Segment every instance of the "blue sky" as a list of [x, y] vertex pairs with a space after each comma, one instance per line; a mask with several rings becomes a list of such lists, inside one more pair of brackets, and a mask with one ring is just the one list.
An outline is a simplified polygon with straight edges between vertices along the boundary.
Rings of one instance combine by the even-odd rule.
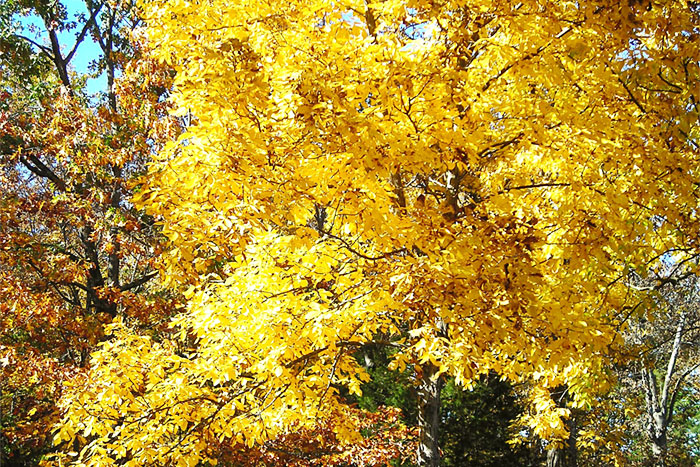
[[[80, 45], [75, 55], [71, 61], [71, 68], [78, 73], [87, 73], [90, 62], [101, 55], [101, 50], [88, 34]], [[19, 22], [27, 29], [24, 34], [41, 44], [48, 45], [49, 41], [42, 21], [37, 16], [18, 17]], [[70, 51], [75, 43], [76, 36], [80, 31], [80, 27], [70, 31], [64, 31], [59, 34], [59, 39], [66, 54]], [[73, 19], [77, 15], [81, 13], [87, 15], [87, 11], [82, 0], [64, 0], [62, 3], [68, 8], [69, 19]], [[96, 78], [89, 79], [87, 85], [88, 93], [93, 94], [106, 91], [106, 77], [104, 73]], [[36, 32], [32, 33], [27, 30], [33, 26]]]

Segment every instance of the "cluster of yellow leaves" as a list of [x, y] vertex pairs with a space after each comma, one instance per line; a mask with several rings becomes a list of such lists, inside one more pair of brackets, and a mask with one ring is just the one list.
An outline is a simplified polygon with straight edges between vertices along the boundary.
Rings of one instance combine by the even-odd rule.
[[[625, 2], [513, 1], [327, 1], [265, 0], [248, 3], [153, 0], [144, 4], [153, 53], [176, 70], [174, 103], [193, 123], [183, 136], [160, 153], [138, 202], [160, 218], [173, 247], [164, 259], [172, 283], [189, 287], [189, 308], [174, 322], [191, 351], [181, 355], [124, 332], [97, 354], [89, 391], [71, 405], [59, 438], [70, 439], [81, 430], [96, 434], [80, 458], [86, 465], [106, 465], [120, 457], [133, 464], [196, 463], [205, 453], [207, 435], [259, 443], [295, 424], [308, 424], [321, 412], [335, 416], [346, 440], [354, 439], [343, 420], [339, 386], [356, 393], [367, 376], [352, 351], [371, 340], [398, 347], [396, 368], [432, 364], [464, 385], [491, 369], [515, 381], [538, 375], [536, 432], [544, 437], [563, 437], [565, 411], [548, 399], [547, 388], [568, 384], [582, 405], [587, 394], [604, 386], [599, 358], [615, 338], [627, 292], [620, 277], [671, 247], [695, 238], [697, 203], [692, 195], [697, 178], [697, 110], [688, 97], [698, 83], [697, 49], [682, 45], [697, 13], [684, 2], [649, 3], [650, 8]], [[666, 80], [680, 89], [681, 97], [663, 92]]]

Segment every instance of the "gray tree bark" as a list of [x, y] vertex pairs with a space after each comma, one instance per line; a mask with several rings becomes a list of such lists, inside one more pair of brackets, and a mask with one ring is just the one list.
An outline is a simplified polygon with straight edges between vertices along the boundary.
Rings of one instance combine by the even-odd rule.
[[418, 376], [418, 415], [419, 441], [417, 457], [417, 463], [419, 467], [440, 467], [439, 437], [441, 396], [443, 382], [442, 377], [436, 377], [438, 368], [428, 362], [421, 367], [422, 371]]
[[660, 467], [665, 467], [666, 463], [667, 443], [667, 431], [673, 416], [675, 402], [680, 385], [687, 373], [678, 376], [676, 383], [672, 385], [672, 379], [677, 371], [676, 366], [682, 343], [684, 332], [687, 311], [682, 311], [675, 332], [671, 353], [666, 369], [665, 377], [660, 388], [657, 381], [657, 377], [652, 368], [644, 365], [641, 374], [647, 409], [647, 433], [651, 446], [651, 457], [655, 466]]
[[552, 447], [547, 450], [546, 467], [578, 467], [578, 452], [576, 444], [577, 440], [578, 428], [574, 414], [569, 421], [569, 437], [567, 440], [565, 445], [557, 448]]

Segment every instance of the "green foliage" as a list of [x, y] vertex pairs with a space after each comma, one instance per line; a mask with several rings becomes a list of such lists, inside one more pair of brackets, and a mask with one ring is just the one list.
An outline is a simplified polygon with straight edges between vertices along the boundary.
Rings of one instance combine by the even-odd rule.
[[699, 394], [697, 388], [690, 388], [681, 392], [675, 407], [674, 420], [670, 427], [669, 438], [669, 465], [681, 465], [696, 466], [700, 465], [700, 405], [698, 401]]
[[38, 52], [26, 39], [28, 33], [19, 20], [28, 11], [23, 3], [13, 0], [0, 1], [0, 89], [6, 89], [11, 82], [14, 87], [22, 87], [30, 91], [45, 88], [37, 78], [45, 77], [47, 70], [51, 65], [50, 61], [46, 55]]
[[353, 396], [361, 409], [376, 411], [378, 407], [385, 405], [400, 408], [405, 422], [410, 426], [415, 426], [417, 422], [416, 403], [416, 393], [412, 387], [410, 371], [402, 372], [388, 369], [387, 367], [393, 352], [387, 352], [384, 348], [376, 346], [366, 346], [368, 347], [358, 354], [357, 358], [369, 365], [368, 372], [371, 376], [371, 380], [362, 384], [362, 396]]
[[542, 459], [533, 458], [527, 447], [520, 445], [512, 446], [507, 443], [512, 434], [510, 428], [511, 424], [521, 413], [523, 408], [510, 383], [502, 380], [493, 374], [481, 378], [470, 391], [465, 391], [451, 381], [447, 383], [442, 393], [443, 402], [441, 447], [444, 453], [443, 461], [446, 467], [474, 466], [497, 467], [537, 465], [535, 462]]
[[[522, 413], [523, 407], [512, 385], [493, 374], [489, 374], [476, 381], [473, 387], [467, 390], [455, 384], [453, 378], [448, 381], [442, 391], [442, 401], [440, 438], [444, 467], [472, 466], [499, 467], [536, 465], [541, 459], [525, 445], [509, 445], [508, 440], [512, 437], [511, 424]], [[393, 353], [385, 347], [369, 345], [357, 354], [356, 358], [367, 365], [371, 380], [362, 385], [362, 396], [347, 396], [363, 409], [373, 411], [384, 405], [401, 408], [404, 422], [409, 426], [417, 426], [416, 392], [411, 382], [411, 371], [400, 372], [386, 369]]]

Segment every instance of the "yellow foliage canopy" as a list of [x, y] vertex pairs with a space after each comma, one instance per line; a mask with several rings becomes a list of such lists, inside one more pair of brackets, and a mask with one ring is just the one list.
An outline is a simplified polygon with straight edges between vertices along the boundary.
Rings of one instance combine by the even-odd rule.
[[[177, 71], [174, 99], [179, 112], [193, 119], [187, 132], [158, 156], [139, 202], [160, 218], [173, 247], [164, 260], [172, 282], [189, 288], [189, 308], [174, 323], [181, 332], [180, 350], [117, 330], [117, 337], [96, 355], [92, 378], [71, 406], [59, 438], [70, 439], [82, 431], [90, 442], [80, 458], [88, 465], [105, 465], [124, 457], [127, 465], [193, 465], [206, 454], [208, 437], [260, 443], [294, 423], [310, 423], [318, 416], [338, 418], [338, 430], [350, 441], [355, 434], [343, 420], [339, 386], [356, 393], [367, 376], [352, 351], [373, 340], [397, 347], [395, 367], [432, 365], [464, 384], [492, 369], [513, 380], [534, 377], [544, 388], [569, 383], [580, 400], [602, 383], [599, 356], [609, 347], [623, 321], [626, 292], [621, 276], [680, 244], [694, 249], [696, 234], [697, 131], [698, 49], [694, 41], [698, 12], [686, 2], [463, 1], [338, 1], [262, 0], [254, 2], [153, 0], [144, 5], [153, 52]], [[561, 412], [543, 396], [534, 403], [543, 413], [536, 430], [543, 436], [562, 435]]]

